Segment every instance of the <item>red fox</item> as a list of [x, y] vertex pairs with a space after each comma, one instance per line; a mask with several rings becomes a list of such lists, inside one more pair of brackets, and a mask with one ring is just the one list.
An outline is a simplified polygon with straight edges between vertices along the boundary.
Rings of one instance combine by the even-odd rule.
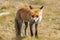
[[26, 32], [28, 25], [28, 23], [29, 21], [30, 29], [31, 36], [33, 36], [33, 32], [32, 27], [34, 23], [35, 25], [35, 36], [37, 37], [38, 36], [37, 29], [38, 23], [41, 21], [42, 17], [42, 12], [43, 6], [38, 9], [33, 9], [31, 6], [31, 5], [28, 7], [24, 7], [18, 10], [15, 18], [15, 21], [16, 33], [17, 36], [21, 36], [21, 32], [22, 30], [21, 29], [23, 21], [25, 24], [25, 35], [27, 35]]

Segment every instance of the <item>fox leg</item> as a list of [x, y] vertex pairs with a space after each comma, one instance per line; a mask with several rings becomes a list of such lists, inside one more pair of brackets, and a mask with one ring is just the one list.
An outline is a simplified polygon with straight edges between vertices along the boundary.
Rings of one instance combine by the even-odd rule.
[[25, 36], [28, 35], [26, 31], [27, 31], [28, 23], [29, 22], [24, 22], [25, 24]]
[[19, 21], [19, 31], [20, 29], [19, 33], [20, 31], [20, 36], [22, 36], [21, 33], [22, 25], [23, 21], [21, 21], [23, 20]]
[[30, 30], [31, 38], [33, 36], [33, 32], [32, 28], [33, 24], [30, 23]]
[[19, 31], [20, 31], [19, 29], [19, 25], [17, 20], [15, 18], [15, 26], [16, 32], [16, 36], [19, 36], [20, 35]]
[[38, 37], [37, 28], [38, 24], [35, 24], [35, 37]]
[[15, 26], [16, 32], [16, 36], [21, 36], [21, 33], [22, 21], [15, 20]]

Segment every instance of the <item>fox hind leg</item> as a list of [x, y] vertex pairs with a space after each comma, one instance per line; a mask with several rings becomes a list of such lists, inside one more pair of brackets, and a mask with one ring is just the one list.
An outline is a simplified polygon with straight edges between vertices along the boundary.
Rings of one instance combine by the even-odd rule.
[[15, 20], [15, 26], [16, 32], [16, 36], [19, 36], [20, 35], [19, 30], [20, 32], [19, 27], [19, 25], [17, 20]]
[[16, 32], [16, 36], [21, 36], [21, 33], [22, 21], [15, 20], [15, 26]]

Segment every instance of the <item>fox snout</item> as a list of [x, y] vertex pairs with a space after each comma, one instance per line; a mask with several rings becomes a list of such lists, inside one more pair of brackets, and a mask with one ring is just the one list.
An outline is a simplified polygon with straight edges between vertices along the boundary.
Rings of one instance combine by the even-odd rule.
[[35, 23], [38, 22], [39, 18], [33, 18], [33, 19]]
[[38, 20], [38, 18], [34, 18], [34, 21], [37, 22]]
[[33, 23], [37, 23], [39, 19], [39, 17], [31, 17], [31, 19]]

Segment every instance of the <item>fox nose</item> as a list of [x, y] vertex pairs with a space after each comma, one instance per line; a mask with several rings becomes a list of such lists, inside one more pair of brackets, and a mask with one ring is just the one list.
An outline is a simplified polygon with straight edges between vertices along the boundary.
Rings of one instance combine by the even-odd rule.
[[35, 20], [34, 21], [35, 23]]
[[36, 20], [31, 21], [34, 23], [35, 21]]

